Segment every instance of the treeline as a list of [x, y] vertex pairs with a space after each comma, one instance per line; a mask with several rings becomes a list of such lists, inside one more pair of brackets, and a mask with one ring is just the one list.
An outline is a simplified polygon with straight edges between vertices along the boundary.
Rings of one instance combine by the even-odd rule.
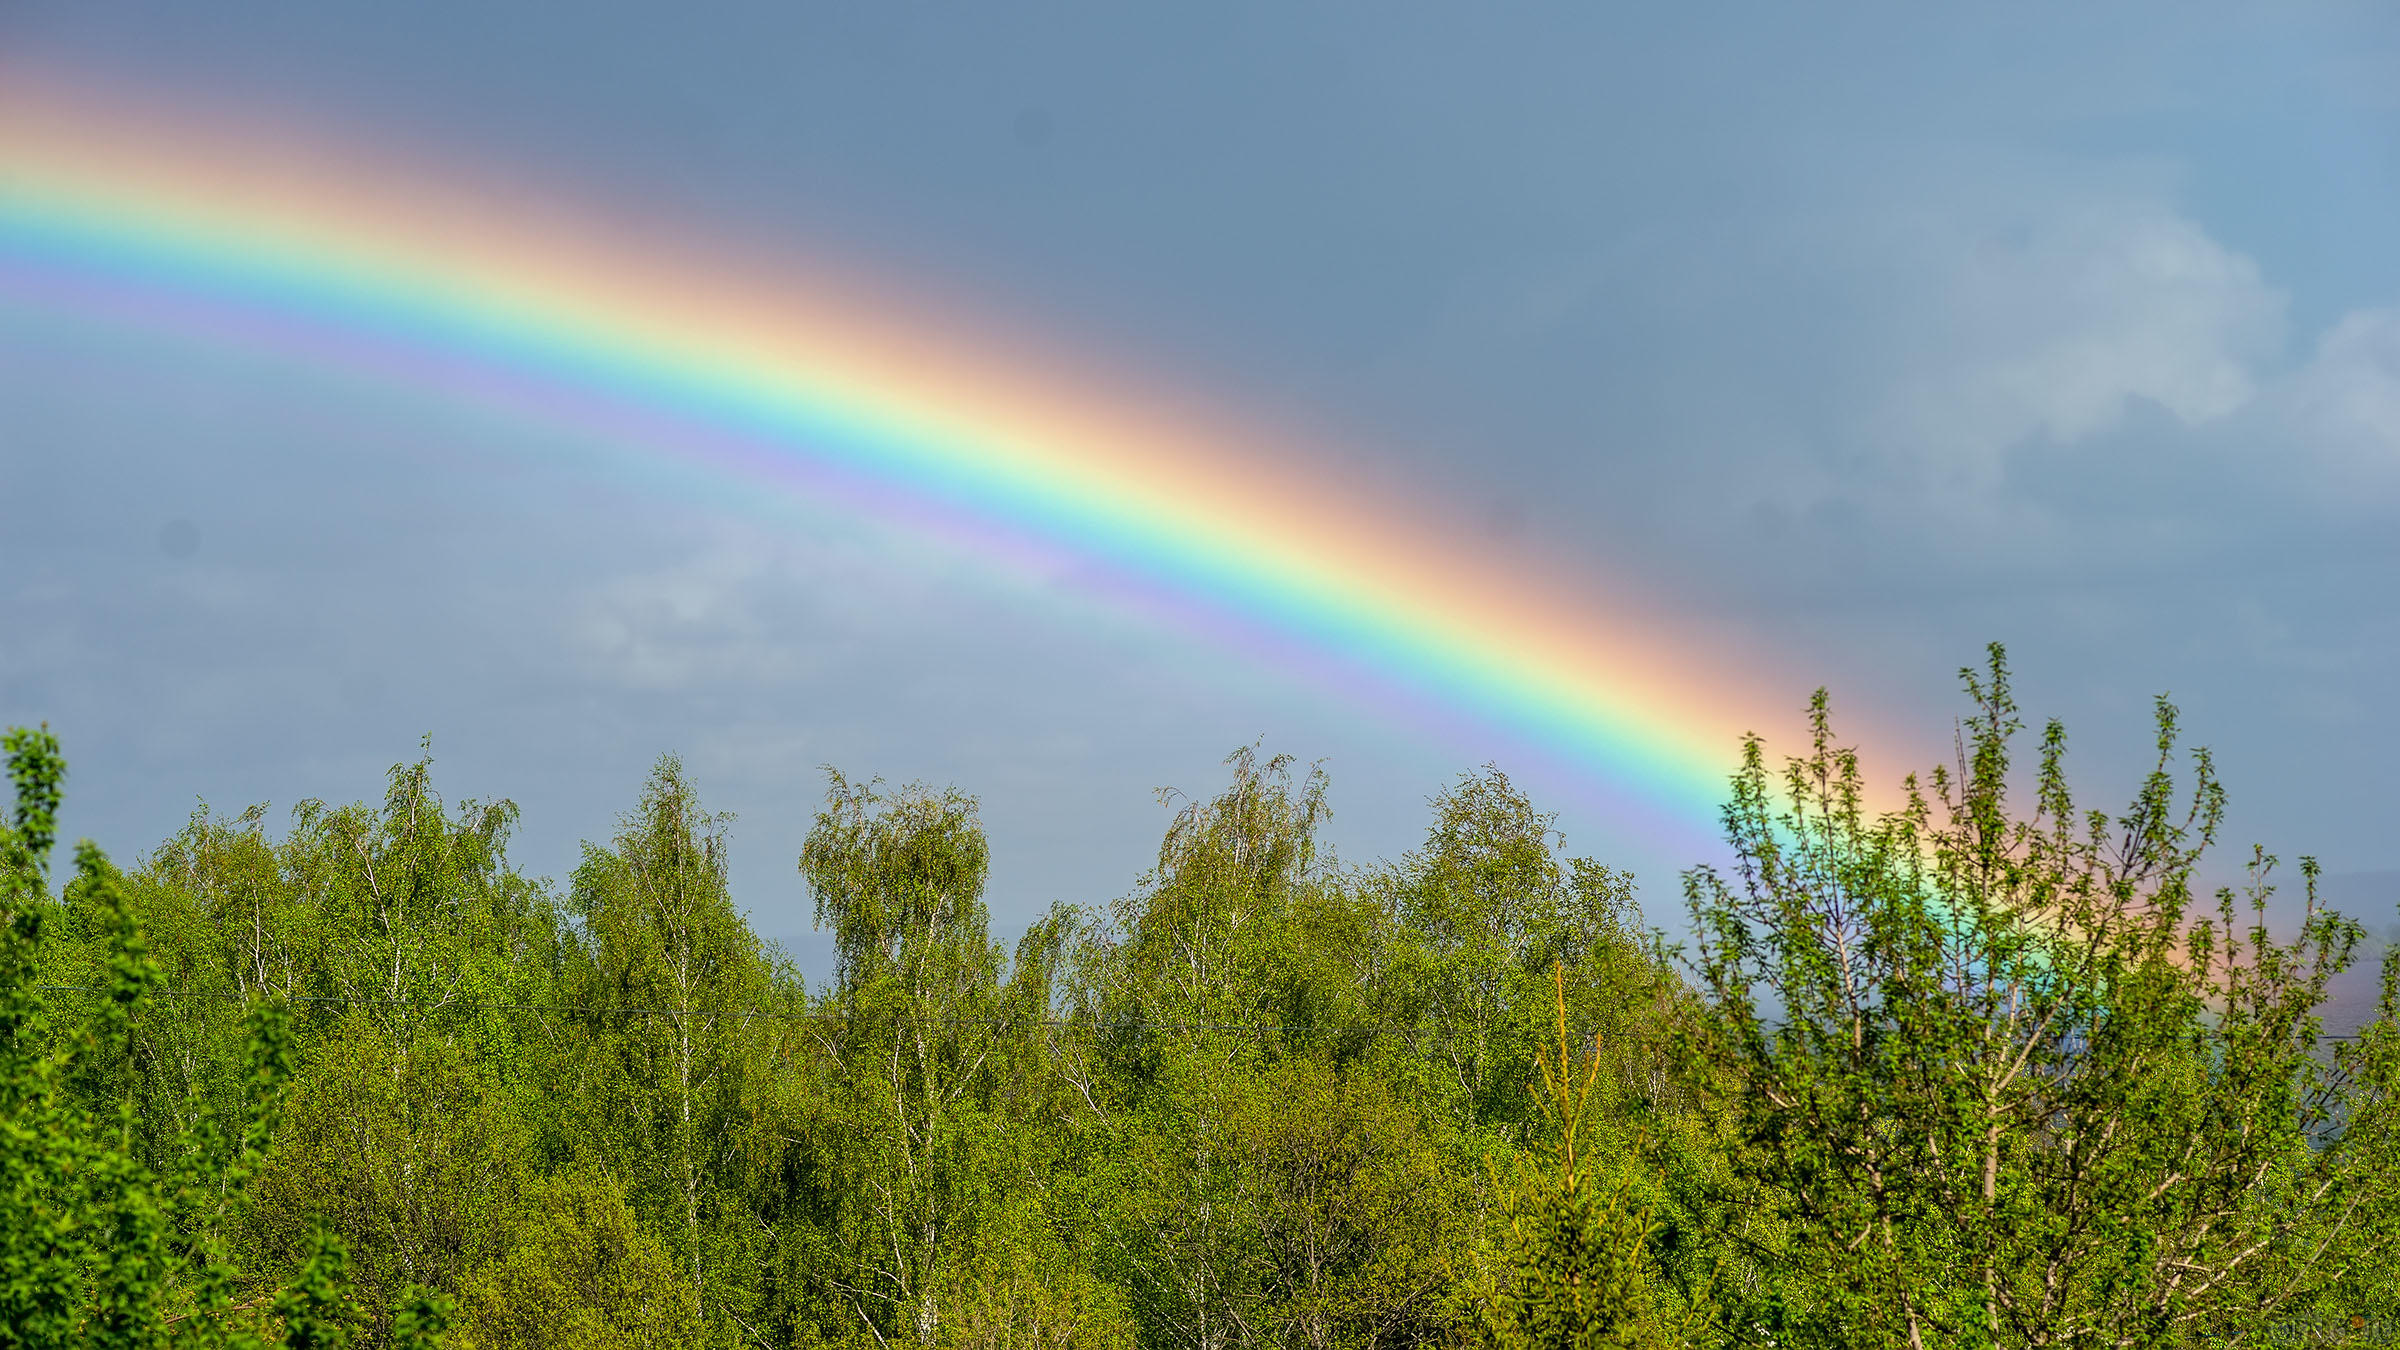
[[1815, 744], [1779, 772], [1752, 741], [1724, 817], [1738, 867], [1685, 875], [1689, 938], [1676, 950], [1645, 929], [1627, 875], [1566, 852], [1549, 816], [1490, 768], [1440, 793], [1423, 846], [1393, 862], [1345, 865], [1320, 848], [1327, 782], [1287, 760], [1237, 752], [1225, 788], [1174, 813], [1152, 870], [1108, 906], [1052, 908], [1004, 952], [985, 913], [986, 844], [971, 797], [833, 776], [798, 863], [837, 961], [817, 988], [752, 932], [727, 886], [728, 828], [671, 757], [564, 883], [522, 876], [507, 861], [512, 805], [444, 800], [425, 760], [394, 768], [379, 803], [201, 815], [125, 871], [88, 846], [50, 875], [62, 765], [45, 732], [11, 734], [15, 816], [1, 839], [0, 1344], [1022, 1346], [2277, 1345], [2400, 1334], [2400, 957], [2386, 958], [2380, 1015], [2354, 1038], [2326, 1040], [2313, 1014], [2362, 930], [2311, 903], [2302, 930], [2278, 944], [2259, 917], [2270, 858], [2248, 894], [2193, 892], [2224, 801], [2204, 753], [2179, 791], [2173, 711], [2161, 704], [2157, 767], [2122, 815], [2087, 813], [2071, 801], [2055, 726], [2027, 765], [1999, 652], [1969, 684], [1960, 755], [1879, 813], [1818, 700]]

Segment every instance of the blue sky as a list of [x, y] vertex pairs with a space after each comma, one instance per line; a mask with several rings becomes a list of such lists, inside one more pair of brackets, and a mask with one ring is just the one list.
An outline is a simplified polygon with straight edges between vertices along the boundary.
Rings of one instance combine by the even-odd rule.
[[[2149, 697], [2171, 690], [2232, 786], [2236, 836], [2349, 873], [2400, 870], [2388, 799], [2400, 604], [2400, 18], [2379, 5], [1785, 6], [1046, 6], [130, 3], [0, 0], [0, 71], [167, 92], [690, 218], [808, 259], [853, 260], [1340, 447], [1339, 471], [1439, 495], [1501, 542], [1530, 543], [1741, 637], [1797, 705], [1821, 682], [1843, 707], [1938, 745], [1956, 705], [1952, 672], [1997, 638], [2014, 652], [2029, 712], [2066, 718], [2095, 797], [2120, 796], [2137, 770]], [[1039, 577], [1006, 577], [887, 530], [372, 384], [0, 303], [0, 721], [51, 720], [74, 756], [76, 829], [130, 852], [168, 833], [193, 803], [361, 797], [429, 731], [451, 794], [517, 798], [526, 866], [557, 873], [630, 802], [652, 757], [678, 750], [736, 826], [736, 886], [771, 934], [808, 926], [793, 862], [823, 765], [957, 783], [984, 799], [1002, 928], [1054, 898], [1097, 903], [1130, 886], [1165, 821], [1151, 788], [1208, 789], [1224, 751], [1253, 739], [1328, 763], [1342, 849], [1361, 858], [1407, 848], [1443, 780], [1496, 756], [1560, 811], [1572, 843], [1636, 870], [1661, 921], [1690, 846], [1630, 829], [1585, 785], [1496, 738], [1398, 721]]]

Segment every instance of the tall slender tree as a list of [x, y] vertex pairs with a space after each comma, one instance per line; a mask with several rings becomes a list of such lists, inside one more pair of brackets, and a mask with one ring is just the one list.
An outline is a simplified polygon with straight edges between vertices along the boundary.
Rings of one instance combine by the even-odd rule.
[[568, 985], [590, 1049], [580, 1086], [582, 1147], [627, 1168], [636, 1202], [667, 1224], [672, 1247], [695, 1302], [713, 1314], [724, 1310], [713, 1280], [732, 1274], [729, 1259], [712, 1260], [713, 1214], [736, 1202], [729, 1192], [740, 1167], [739, 1128], [764, 1036], [756, 1015], [769, 998], [769, 972], [758, 941], [734, 905], [727, 886], [727, 815], [706, 811], [679, 760], [669, 755], [654, 767], [639, 803], [608, 846], [588, 846], [573, 879], [571, 907], [582, 931], [581, 958]]
[[815, 900], [818, 925], [833, 936], [838, 967], [819, 1041], [839, 1103], [831, 1120], [849, 1136], [834, 1160], [844, 1198], [832, 1208], [836, 1287], [857, 1318], [880, 1339], [895, 1337], [932, 1347], [943, 1333], [943, 1292], [955, 1266], [972, 1257], [1001, 1201], [1012, 1128], [995, 1095], [1006, 1055], [1025, 1030], [1003, 998], [1003, 951], [991, 941], [983, 896], [989, 851], [973, 799], [913, 786], [890, 796], [829, 770], [827, 795], [805, 842], [798, 866]]

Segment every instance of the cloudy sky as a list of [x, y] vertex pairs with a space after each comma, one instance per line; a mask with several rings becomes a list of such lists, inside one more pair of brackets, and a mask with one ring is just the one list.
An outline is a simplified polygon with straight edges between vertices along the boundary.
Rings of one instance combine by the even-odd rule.
[[[1785, 741], [1808, 690], [1825, 683], [1848, 714], [1938, 750], [1957, 706], [1954, 670], [2007, 641], [2029, 712], [2066, 718], [2095, 796], [2118, 796], [2138, 771], [2149, 698], [2170, 691], [2230, 781], [2237, 837], [2353, 875], [2400, 869], [2391, 798], [2400, 611], [2400, 12], [2380, 4], [2016, 6], [1458, 6], [605, 4], [0, 1], [0, 75], [239, 112], [644, 212], [661, 208], [821, 266], [857, 265], [1295, 434], [1335, 472], [1441, 501], [1479, 535], [1733, 634], [1790, 703], [1758, 718]], [[793, 863], [824, 766], [956, 783], [983, 798], [1004, 931], [1053, 898], [1102, 902], [1131, 885], [1165, 822], [1152, 788], [1209, 789], [1226, 750], [1253, 740], [1327, 764], [1344, 853], [1389, 855], [1422, 832], [1425, 797], [1462, 769], [1496, 758], [1559, 811], [1572, 844], [1635, 869], [1660, 921], [1693, 846], [1629, 824], [1587, 774], [1459, 721], [1400, 717], [1197, 634], [820, 505], [636, 462], [570, 435], [368, 381], [0, 297], [0, 722], [51, 721], [74, 763], [71, 828], [130, 854], [170, 833], [194, 804], [365, 797], [429, 733], [446, 792], [521, 803], [520, 862], [556, 875], [629, 804], [658, 753], [681, 752], [714, 805], [736, 812], [736, 889], [770, 935], [809, 926]]]

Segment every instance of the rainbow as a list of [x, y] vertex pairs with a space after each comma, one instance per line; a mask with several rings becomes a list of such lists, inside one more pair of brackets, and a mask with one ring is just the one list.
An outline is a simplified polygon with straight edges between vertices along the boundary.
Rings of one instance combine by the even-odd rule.
[[1464, 717], [1544, 750], [1662, 823], [1709, 831], [1744, 730], [1797, 691], [1763, 702], [1697, 634], [1617, 598], [1541, 580], [1540, 559], [1499, 557], [1419, 506], [1294, 466], [1328, 461], [1215, 414], [1039, 356], [1024, 342], [903, 300], [899, 288], [795, 277], [780, 259], [739, 260], [688, 231], [626, 225], [393, 159], [370, 162], [351, 147], [295, 144], [282, 130], [165, 116], [23, 86], [0, 98], [0, 302], [270, 348], [277, 356], [369, 373], [439, 397], [494, 402], [669, 458], [837, 499], [990, 550], [1028, 549], [1079, 560], [1116, 590], [1189, 620], [1226, 619], [1317, 680], [1367, 682], [1436, 717]]

